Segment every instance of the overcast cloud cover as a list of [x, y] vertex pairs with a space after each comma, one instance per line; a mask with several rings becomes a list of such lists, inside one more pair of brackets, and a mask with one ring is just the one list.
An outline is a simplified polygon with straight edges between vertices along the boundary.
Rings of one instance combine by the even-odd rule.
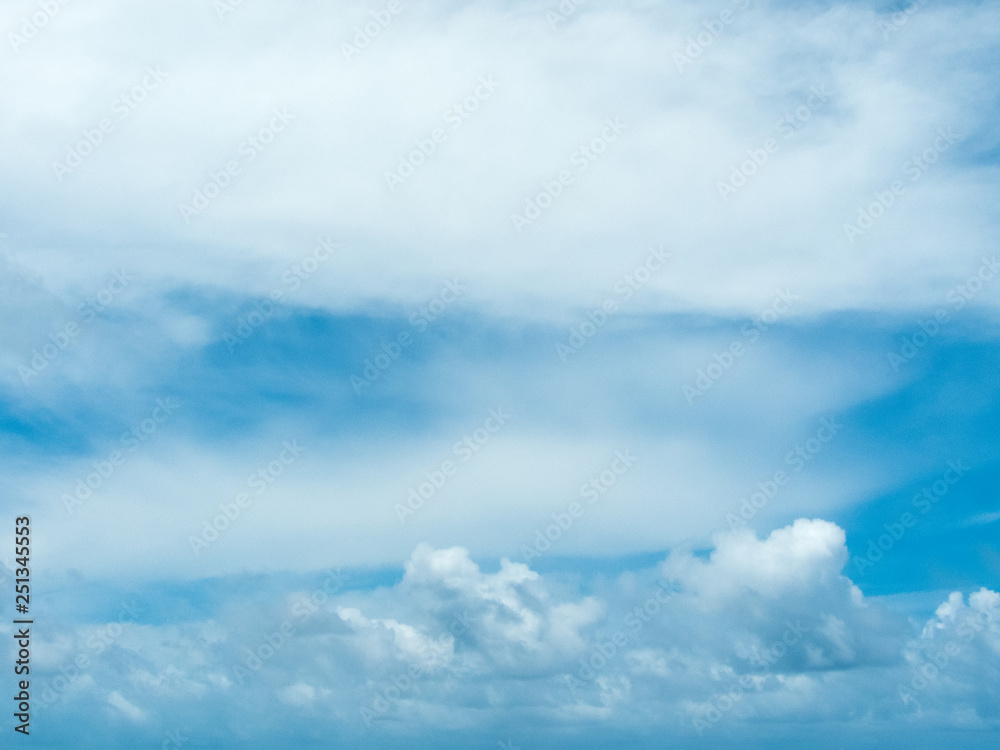
[[[986, 2], [600, 2], [422, 2], [11, 0], [0, 7], [0, 423], [3, 613], [14, 612], [14, 518], [31, 516], [31, 736], [16, 735], [9, 700], [4, 742], [40, 748], [995, 748], [1000, 740], [1000, 487], [998, 137], [1000, 8]], [[5, 690], [15, 691], [16, 625], [0, 621]]]

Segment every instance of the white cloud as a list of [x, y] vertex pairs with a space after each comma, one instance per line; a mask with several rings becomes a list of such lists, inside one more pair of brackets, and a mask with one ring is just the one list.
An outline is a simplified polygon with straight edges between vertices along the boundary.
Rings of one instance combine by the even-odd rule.
[[[282, 606], [246, 609], [222, 604], [232, 614], [214, 622], [131, 628], [129, 639], [142, 641], [125, 662], [117, 642], [87, 670], [87, 687], [62, 694], [67, 706], [81, 705], [97, 692], [132, 720], [170, 721], [170, 713], [193, 701], [265, 701], [272, 698], [298, 710], [321, 711], [323, 706], [338, 706], [319, 725], [356, 730], [370, 722], [374, 732], [391, 731], [394, 719], [424, 721], [426, 726], [478, 726], [485, 706], [493, 717], [518, 716], [543, 733], [588, 716], [604, 727], [627, 727], [644, 716], [681, 737], [764, 722], [829, 720], [854, 725], [870, 712], [906, 727], [1000, 727], [991, 677], [1000, 666], [1000, 595], [984, 588], [965, 596], [955, 591], [926, 622], [907, 621], [862, 594], [840, 571], [846, 556], [842, 530], [827, 521], [801, 519], [761, 540], [745, 533], [721, 534], [710, 557], [675, 554], [658, 571], [673, 581], [663, 590], [649, 573], [625, 573], [618, 581], [594, 582], [594, 594], [583, 596], [564, 577], [544, 576], [505, 559], [495, 573], [484, 573], [462, 549], [418, 547], [407, 563], [402, 581], [391, 588], [341, 593], [305, 622]], [[729, 707], [720, 697], [741, 686], [741, 699]], [[49, 670], [38, 679], [41, 698], [50, 686]], [[279, 639], [280, 621], [294, 626]], [[533, 705], [530, 719], [520, 712]]]
[[[462, 273], [475, 304], [506, 312], [584, 306], [656, 243], [687, 252], [691, 258], [654, 281], [638, 303], [645, 309], [751, 313], [778, 287], [791, 286], [804, 297], [794, 315], [849, 308], [895, 309], [938, 303], [949, 281], [993, 249], [993, 172], [949, 151], [924, 172], [855, 247], [847, 243], [842, 226], [896, 179], [909, 180], [904, 163], [933, 144], [936, 128], [953, 126], [972, 143], [991, 123], [989, 111], [961, 91], [989, 88], [988, 64], [979, 60], [998, 21], [992, 5], [924, 6], [885, 41], [877, 23], [889, 17], [858, 4], [821, 11], [753, 3], [682, 73], [672, 59], [717, 13], [692, 2], [631, 9], [588, 1], [565, 27], [552, 32], [543, 16], [548, 6], [410, 4], [356, 61], [344, 62], [337, 40], [349, 39], [365, 14], [330, 6], [240, 8], [220, 23], [201, 2], [155, 4], [138, 14], [126, 4], [105, 0], [89, 6], [68, 6], [0, 72], [6, 95], [0, 110], [15, 132], [27, 134], [0, 158], [23, 218], [8, 229], [7, 250], [57, 289], [126, 261], [147, 278], [225, 286], [244, 294], [267, 294], [287, 264], [306, 253], [317, 235], [335, 232], [343, 241], [344, 254], [302, 290], [305, 302], [341, 310], [382, 298], [416, 304], [447, 275]], [[513, 231], [509, 217], [562, 168], [573, 168], [572, 153], [599, 133], [606, 117], [620, 117], [628, 128], [524, 234]], [[242, 141], [266, 124], [274, 107], [287, 107], [296, 117], [190, 225], [176, 208], [238, 152]], [[112, 110], [114, 100], [141, 81], [149, 64], [170, 73], [71, 175], [57, 183], [50, 166]], [[768, 137], [776, 137], [781, 147], [728, 203], [719, 199], [717, 183]], [[398, 191], [390, 193], [383, 176], [438, 125], [448, 138]], [[474, 91], [479, 75], [493, 75], [501, 86], [454, 131], [444, 120], [445, 110]], [[787, 138], [776, 124], [822, 84], [833, 97]], [[98, 233], [119, 226], [121, 246], [101, 251]], [[965, 46], [937, 43], [945, 27]], [[8, 28], [20, 22], [19, 9], [4, 9]], [[989, 289], [978, 301], [994, 305], [998, 292]]]
[[122, 696], [120, 692], [116, 691], [112, 691], [108, 696], [107, 703], [117, 709], [127, 718], [133, 722], [143, 722], [146, 718], [146, 712], [136, 706]]
[[734, 534], [719, 534], [716, 547], [708, 561], [682, 556], [676, 560], [668, 560], [664, 567], [665, 574], [682, 580], [694, 596], [713, 608], [723, 606], [738, 592], [749, 591], [768, 599], [777, 599], [790, 594], [799, 594], [827, 586], [838, 578], [847, 558], [844, 531], [832, 523], [820, 520], [798, 519], [789, 527], [774, 530], [766, 540], [759, 541], [751, 530], [745, 529]]

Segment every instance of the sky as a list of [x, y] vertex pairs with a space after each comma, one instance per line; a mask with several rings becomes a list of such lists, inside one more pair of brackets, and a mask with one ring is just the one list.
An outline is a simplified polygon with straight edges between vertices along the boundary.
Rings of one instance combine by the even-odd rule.
[[[36, 748], [809, 748], [995, 748], [1000, 740], [1000, 283], [998, 7], [980, 2], [498, 0], [340, 4], [303, 0], [9, 1], [0, 11], [0, 482], [0, 654], [6, 690], [18, 695], [15, 531], [30, 518], [30, 726], [13, 743]], [[21, 724], [10, 701], [4, 733]]]

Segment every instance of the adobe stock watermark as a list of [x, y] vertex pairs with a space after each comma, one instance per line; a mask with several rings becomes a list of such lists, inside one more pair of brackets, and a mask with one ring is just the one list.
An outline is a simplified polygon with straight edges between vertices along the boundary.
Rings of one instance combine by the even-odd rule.
[[743, 699], [745, 692], [754, 686], [761, 675], [769, 673], [777, 662], [787, 654], [789, 648], [799, 642], [804, 634], [809, 632], [809, 628], [802, 625], [799, 620], [794, 623], [786, 622], [786, 628], [781, 637], [773, 642], [765, 649], [748, 649], [741, 643], [737, 645], [737, 655], [748, 660], [755, 670], [760, 670], [757, 674], [749, 673], [741, 675], [728, 689], [711, 697], [701, 716], [692, 716], [692, 723], [699, 736], [716, 724]]
[[682, 384], [682, 391], [688, 403], [693, 404], [695, 399], [704, 396], [720, 378], [745, 356], [750, 345], [754, 343], [791, 308], [800, 297], [789, 290], [778, 290], [770, 305], [749, 322], [742, 326], [741, 334], [746, 340], [745, 344], [741, 339], [735, 339], [723, 350], [713, 355], [713, 360], [703, 368], [698, 369], [693, 384]]
[[275, 108], [268, 123], [239, 143], [236, 150], [241, 159], [230, 159], [220, 168], [210, 172], [208, 181], [194, 190], [190, 203], [178, 203], [179, 212], [186, 224], [199, 215], [231, 185], [234, 179], [241, 174], [245, 166], [253, 161], [274, 142], [278, 134], [284, 131], [295, 117], [287, 108]]
[[267, 299], [260, 300], [255, 303], [255, 310], [239, 318], [233, 331], [225, 334], [223, 339], [232, 353], [275, 315], [275, 305], [284, 303], [288, 294], [295, 291], [319, 269], [333, 254], [340, 246], [329, 237], [317, 239], [316, 244], [302, 259], [288, 266], [281, 278], [281, 285], [274, 288], [269, 294]]
[[482, 425], [453, 444], [451, 452], [459, 461], [448, 459], [441, 462], [439, 468], [424, 473], [423, 477], [426, 481], [419, 483], [415, 488], [411, 488], [405, 504], [395, 503], [394, 510], [401, 526], [418, 511], [444, 487], [448, 480], [457, 474], [461, 466], [469, 462], [509, 420], [511, 415], [504, 412], [502, 405], [490, 410]]
[[572, 17], [577, 11], [582, 4], [582, 0], [561, 0], [556, 8], [545, 12], [545, 18], [549, 25], [550, 29], [554, 31]]
[[[574, 169], [568, 168], [559, 171], [554, 179], [543, 181], [541, 192], [525, 200], [525, 207], [522, 213], [512, 213], [510, 217], [514, 229], [520, 234], [526, 226], [533, 224], [574, 181]], [[602, 154], [606, 153], [611, 143], [615, 142], [624, 131], [626, 127], [618, 117], [607, 117], [605, 121], [605, 126], [599, 135], [586, 144], [581, 145], [570, 155], [570, 165], [575, 168], [576, 175], [583, 174]]]
[[[730, 9], [724, 9], [714, 17], [702, 22], [704, 29], [692, 37], [687, 38], [684, 53], [674, 52], [673, 58], [677, 72], [682, 72], [700, 58], [703, 54], [736, 18], [736, 13]], [[751, 0], [731, 0], [737, 11], [742, 11], [749, 7]]]
[[[552, 524], [547, 525], [544, 529], [536, 529], [532, 546], [522, 545], [520, 551], [522, 560], [527, 564], [532, 560], [541, 557], [551, 549], [553, 544], [559, 541], [570, 528], [587, 513], [587, 507], [576, 501], [569, 503], [564, 512], [551, 513]], [[637, 461], [638, 457], [631, 454], [629, 449], [617, 451], [609, 466], [580, 487], [580, 495], [588, 501], [587, 506], [593, 505], [617, 483]]]
[[382, 717], [391, 709], [392, 705], [398, 701], [423, 677], [430, 673], [444, 656], [448, 655], [450, 649], [445, 645], [432, 642], [423, 645], [418, 655], [423, 662], [412, 663], [404, 670], [390, 677], [388, 683], [376, 690], [369, 707], [365, 706], [359, 707], [359, 713], [367, 728], [371, 728], [374, 722]]
[[369, 12], [372, 19], [355, 28], [355, 34], [352, 39], [353, 45], [349, 43], [341, 43], [341, 50], [346, 62], [350, 63], [353, 59], [361, 54], [372, 42], [377, 37], [391, 24], [395, 16], [402, 12], [402, 6], [399, 0], [390, 0], [384, 9]]
[[361, 395], [365, 388], [371, 387], [401, 356], [404, 350], [413, 344], [417, 334], [422, 334], [435, 322], [443, 316], [449, 307], [457, 301], [467, 289], [467, 285], [456, 278], [445, 281], [438, 293], [428, 302], [420, 306], [408, 316], [408, 322], [415, 333], [405, 330], [399, 331], [393, 339], [381, 343], [379, 353], [364, 360], [364, 367], [360, 375], [354, 373], [349, 380], [357, 396]]
[[587, 653], [578, 660], [580, 666], [575, 676], [569, 675], [569, 687], [574, 696], [588, 683], [596, 679], [600, 672], [608, 666], [619, 656], [623, 654], [630, 643], [637, 642], [638, 636], [650, 621], [657, 617], [661, 612], [679, 592], [676, 582], [662, 579], [657, 579], [657, 587], [652, 595], [640, 604], [636, 605], [624, 619], [625, 628], [618, 629], [603, 638], [599, 638], [587, 649]]
[[977, 635], [1000, 619], [1000, 609], [994, 601], [987, 601], [987, 608], [967, 613], [956, 629], [957, 638], [948, 640], [942, 648], [930, 652], [920, 665], [913, 668], [911, 679], [908, 685], [897, 684], [898, 695], [904, 704], [914, 703], [919, 710], [921, 705], [915, 697], [937, 680], [962, 652], [964, 647], [969, 645]]
[[789, 484], [793, 476], [801, 472], [837, 434], [844, 425], [837, 423], [836, 418], [823, 418], [816, 433], [789, 451], [785, 457], [785, 462], [790, 468], [791, 473], [781, 469], [775, 471], [771, 477], [757, 483], [755, 491], [740, 499], [738, 515], [731, 512], [724, 517], [731, 531], [744, 527], [750, 521], [772, 500], [777, 496], [781, 488]]
[[136, 452], [140, 446], [150, 440], [160, 428], [181, 406], [180, 400], [169, 397], [157, 399], [149, 416], [133, 426], [119, 437], [120, 449], [111, 450], [105, 458], [93, 461], [91, 465], [94, 470], [78, 480], [72, 494], [64, 493], [61, 498], [65, 510], [71, 514], [92, 497], [94, 493], [100, 490], [127, 461], [130, 455]]
[[181, 729], [174, 729], [168, 730], [163, 735], [164, 739], [161, 745], [161, 750], [179, 750], [191, 739], [183, 734]]
[[76, 319], [67, 323], [60, 329], [49, 334], [49, 341], [32, 350], [31, 356], [27, 365], [18, 365], [18, 373], [23, 383], [27, 385], [58, 359], [61, 355], [82, 332], [101, 313], [110, 307], [115, 300], [136, 278], [123, 268], [114, 272], [110, 280], [95, 294], [87, 298], [77, 306]]
[[8, 40], [15, 54], [23, 46], [36, 37], [61, 10], [71, 0], [41, 0], [38, 4], [38, 10], [23, 18], [17, 32], [8, 32]]
[[220, 503], [219, 507], [220, 513], [209, 519], [204, 520], [201, 533], [197, 535], [190, 535], [188, 541], [193, 553], [197, 556], [242, 516], [244, 511], [252, 505], [255, 499], [264, 494], [269, 488], [305, 451], [295, 440], [287, 440], [282, 443], [282, 448], [273, 460], [260, 467], [247, 478], [246, 486], [250, 490], [254, 490], [253, 495], [246, 491], [237, 493], [230, 503]]
[[479, 106], [490, 98], [500, 85], [491, 75], [479, 77], [477, 86], [470, 94], [447, 109], [443, 115], [444, 122], [451, 126], [450, 131], [442, 127], [435, 127], [426, 138], [419, 138], [414, 141], [415, 148], [406, 155], [399, 157], [397, 170], [383, 173], [390, 192], [394, 192], [426, 162], [427, 158], [437, 151], [438, 147], [447, 140], [449, 133], [457, 131], [471, 114], [478, 110]]
[[[952, 320], [948, 307], [938, 307], [930, 319], [917, 321], [920, 330], [905, 337], [897, 350], [887, 352], [888, 361], [894, 372], [898, 372], [901, 365], [910, 361], [921, 351], [941, 332], [943, 326]], [[945, 301], [957, 312], [961, 310], [979, 294], [983, 289], [1000, 271], [1000, 261], [996, 252], [991, 258], [981, 256], [981, 264], [975, 272], [962, 282], [951, 288], [945, 295]]]
[[[780, 150], [781, 142], [775, 137], [767, 137], [759, 147], [748, 149], [747, 154], [749, 158], [731, 166], [729, 179], [724, 181], [717, 181], [716, 186], [719, 193], [724, 202], [734, 195], [767, 163], [770, 158]], [[815, 112], [826, 104], [834, 93], [828, 90], [825, 85], [821, 84], [810, 89], [810, 95], [805, 102], [794, 110], [782, 116], [776, 123], [775, 130], [785, 139], [791, 138], [810, 120]]]
[[56, 670], [58, 674], [36, 686], [36, 705], [41, 708], [45, 708], [57, 702], [73, 683], [83, 677], [93, 665], [96, 658], [110, 649], [123, 634], [126, 625], [138, 622], [143, 610], [134, 600], [130, 602], [122, 602], [115, 621], [93, 628], [84, 645], [71, 660], [65, 662]]
[[244, 666], [237, 664], [233, 669], [235, 680], [240, 686], [253, 674], [259, 672], [265, 663], [275, 656], [301, 627], [318, 613], [321, 607], [344, 587], [346, 579], [339, 568], [335, 570], [328, 570], [327, 575], [322, 584], [311, 591], [309, 595], [301, 597], [291, 608], [291, 616], [285, 619], [268, 633], [254, 649], [245, 648]]
[[892, 34], [900, 29], [907, 24], [910, 19], [920, 7], [920, 2], [913, 2], [904, 9], [892, 12], [887, 19], [881, 17], [876, 26], [881, 31], [883, 41], [887, 41]]
[[[884, 533], [875, 538], [868, 539], [864, 554], [854, 555], [852, 559], [856, 573], [862, 575], [876, 564], [903, 539], [908, 530], [916, 526], [919, 519], [912, 511], [904, 511], [893, 521], [883, 524]], [[960, 460], [948, 462], [948, 467], [940, 478], [922, 489], [911, 498], [911, 505], [922, 516], [926, 516], [971, 469]]]
[[565, 363], [571, 355], [577, 353], [599, 330], [605, 326], [612, 316], [620, 311], [619, 305], [629, 300], [652, 279], [653, 275], [664, 266], [672, 256], [661, 248], [651, 248], [645, 260], [616, 282], [612, 290], [613, 294], [602, 300], [597, 306], [586, 313], [587, 319], [569, 327], [569, 339], [565, 342], [557, 342], [555, 346], [556, 353], [561, 362]]
[[169, 75], [158, 66], [147, 69], [141, 81], [112, 101], [111, 112], [117, 118], [103, 117], [91, 128], [85, 129], [82, 138], [73, 146], [68, 149], [63, 161], [52, 161], [52, 170], [60, 183], [82, 165], [85, 160], [96, 151], [98, 147], [104, 143], [106, 137], [115, 131], [119, 123], [127, 119], [132, 113]]
[[[866, 207], [859, 208], [857, 219], [852, 223], [844, 223], [843, 228], [848, 242], [853, 245], [861, 237], [885, 214], [906, 191], [906, 184], [901, 180], [896, 180], [886, 188], [875, 193], [874, 200]], [[917, 183], [923, 176], [941, 157], [948, 150], [963, 137], [951, 125], [946, 128], [938, 128], [933, 143], [920, 154], [911, 156], [902, 166], [903, 175], [910, 178], [909, 184]]]
[[243, 4], [244, 0], [214, 0], [213, 5], [217, 17], [219, 21], [223, 21], [227, 15], [233, 12]]

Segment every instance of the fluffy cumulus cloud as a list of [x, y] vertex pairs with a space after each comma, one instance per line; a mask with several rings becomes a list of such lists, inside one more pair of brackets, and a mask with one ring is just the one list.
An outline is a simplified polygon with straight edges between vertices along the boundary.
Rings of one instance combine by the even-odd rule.
[[200, 742], [229, 747], [210, 711], [222, 711], [229, 732], [246, 722], [260, 742], [281, 729], [258, 713], [264, 706], [279, 706], [294, 727], [303, 719], [346, 747], [365, 738], [403, 737], [414, 724], [443, 732], [466, 731], [486, 748], [493, 732], [515, 733], [524, 746], [558, 747], [647, 725], [699, 746], [722, 746], [735, 731], [780, 735], [787, 723], [830, 721], [858, 733], [898, 723], [901, 732], [923, 728], [985, 731], [997, 729], [996, 676], [1000, 666], [1000, 595], [987, 589], [951, 593], [927, 619], [904, 618], [878, 599], [867, 598], [841, 571], [847, 558], [843, 529], [823, 520], [800, 519], [760, 540], [749, 532], [724, 532], [709, 553], [674, 553], [654, 569], [587, 581], [558, 574], [541, 575], [522, 564], [503, 559], [495, 572], [484, 572], [462, 548], [435, 549], [422, 544], [413, 553], [398, 584], [351, 591], [347, 575], [331, 572], [310, 588], [287, 590], [261, 607], [231, 590], [210, 619], [196, 618], [176, 625], [154, 624], [133, 604], [110, 621], [45, 636], [50, 657], [37, 680], [47, 716], [100, 712], [111, 727], [145, 736], [169, 730], [184, 716], [183, 732]]
[[995, 727], [1000, 716], [998, 709], [998, 668], [997, 659], [1000, 654], [1000, 594], [984, 587], [966, 596], [956, 591], [935, 610], [934, 617], [926, 622], [918, 637], [907, 643], [904, 654], [911, 673], [897, 687], [900, 699], [912, 707], [920, 721], [931, 724], [937, 721], [946, 721], [973, 729]]

